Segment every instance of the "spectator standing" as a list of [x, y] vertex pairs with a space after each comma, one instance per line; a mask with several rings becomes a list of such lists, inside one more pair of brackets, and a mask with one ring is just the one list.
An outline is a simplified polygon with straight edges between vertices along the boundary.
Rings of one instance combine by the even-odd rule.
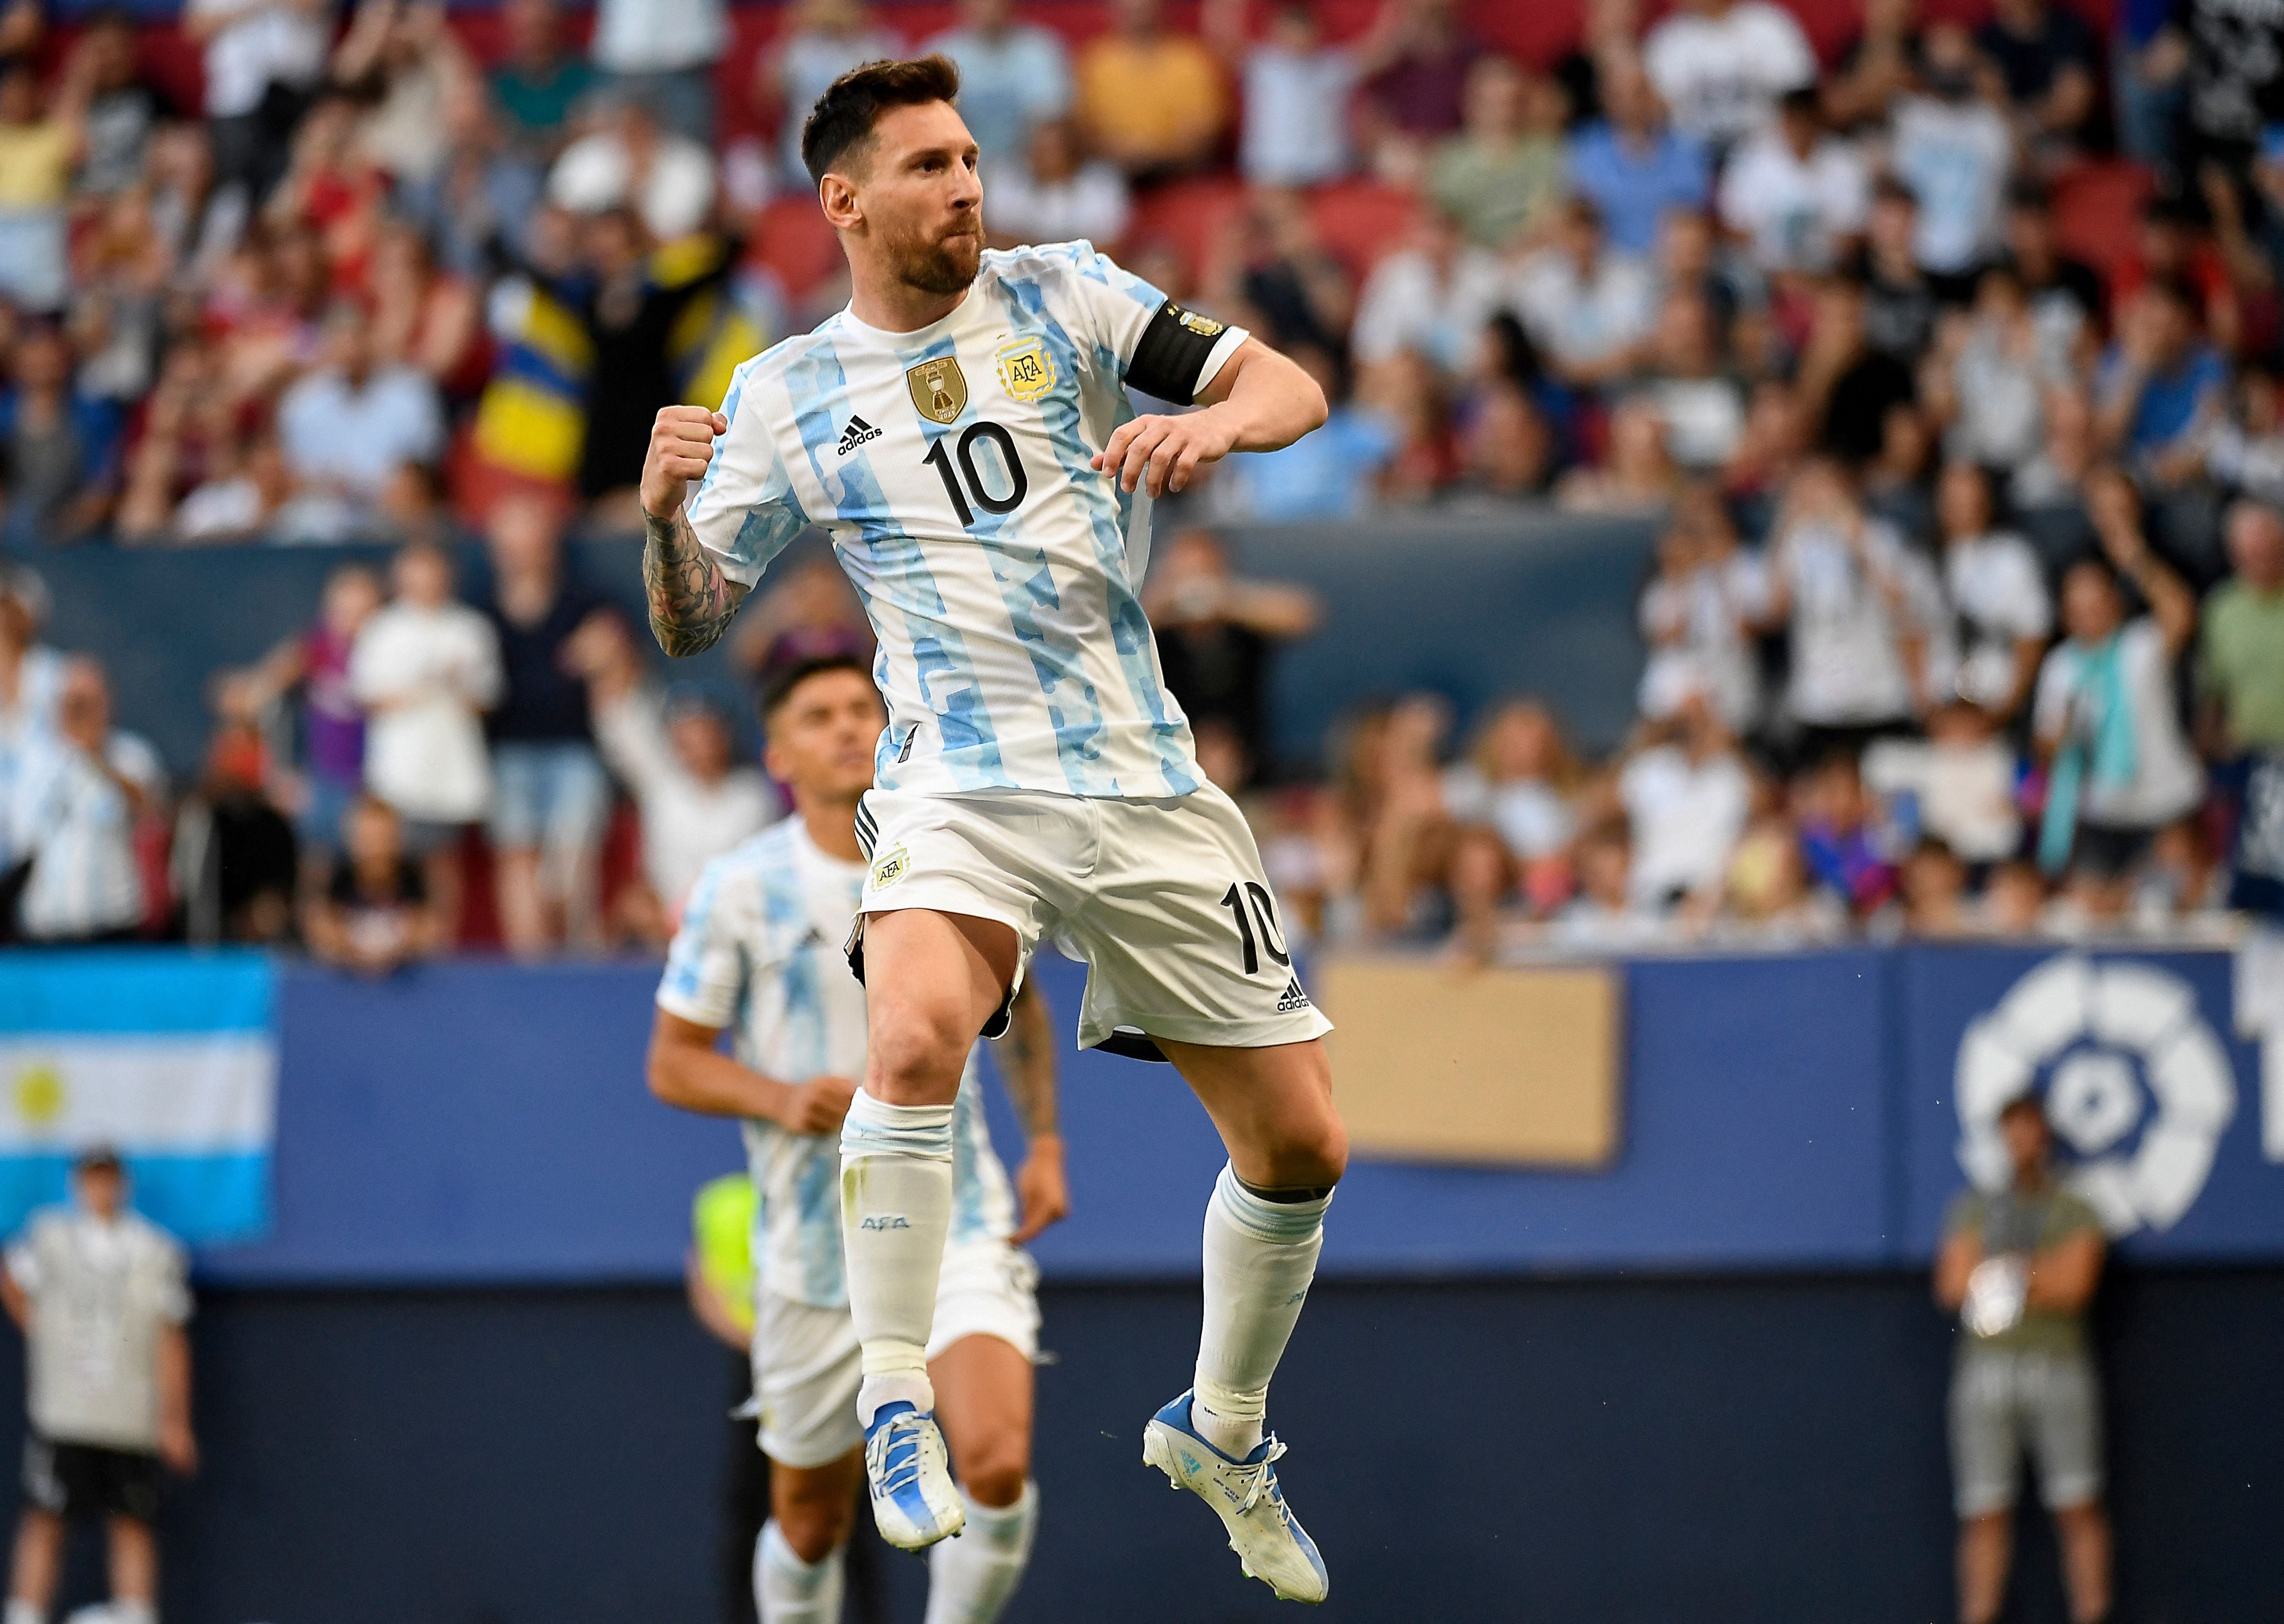
[[1623, 254], [1647, 258], [1655, 250], [1662, 221], [1670, 210], [1701, 210], [1709, 198], [1710, 170], [1701, 145], [1670, 125], [1647, 74], [1635, 57], [1627, 54], [1615, 57], [1600, 74], [1605, 120], [1587, 126], [1570, 137], [1567, 163], [1568, 186], [1598, 207], [1612, 246]]
[[[597, 216], [624, 209], [637, 215], [650, 238], [669, 244], [701, 230], [712, 212], [716, 185], [716, 164], [708, 148], [662, 125], [645, 102], [614, 92], [604, 117], [586, 134], [568, 144], [550, 170], [545, 188], [548, 200], [581, 216]], [[588, 266], [589, 274], [610, 276], [610, 265]]]
[[2056, 394], [2075, 389], [2076, 375], [2067, 344], [2055, 346], [2053, 326], [2042, 327], [2012, 269], [2001, 264], [1983, 273], [1969, 320], [1951, 325], [1923, 371], [1930, 415], [1945, 424], [1944, 444], [1949, 457], [2008, 472], [2030, 462], [2042, 446], [2048, 401]]
[[292, 825], [270, 796], [270, 762], [266, 745], [250, 712], [226, 710], [209, 744], [203, 777], [183, 800], [173, 827], [169, 866], [180, 933], [192, 943], [283, 943], [291, 933], [299, 875], [297, 846]]
[[1801, 27], [1787, 11], [1765, 0], [1691, 0], [1660, 21], [1644, 41], [1644, 66], [1678, 129], [1717, 154], [1725, 152], [1768, 123], [1780, 97], [1813, 87], [1816, 60]]
[[505, 58], [489, 76], [489, 93], [511, 142], [528, 160], [544, 162], [552, 158], [562, 143], [576, 108], [599, 82], [594, 66], [583, 57], [565, 48], [558, 0], [505, 0], [499, 10], [508, 45]]
[[323, 961], [364, 975], [385, 976], [442, 949], [450, 941], [443, 917], [432, 903], [423, 865], [405, 850], [402, 822], [387, 802], [368, 794], [354, 802], [345, 816], [343, 845], [323, 886], [310, 898], [303, 926], [312, 952]]
[[204, 46], [205, 107], [217, 185], [239, 187], [248, 211], [258, 210], [285, 170], [292, 135], [325, 71], [332, 31], [332, 0], [186, 0], [183, 14], [184, 31]]
[[[2114, 471], [2104, 474], [2096, 492], [2095, 521], [2104, 556], [2082, 559], [2064, 574], [2060, 614], [2065, 639], [2047, 655], [2035, 692], [2033, 719], [2038, 751], [2052, 765], [2038, 844], [2038, 862], [2050, 875], [2071, 871], [2085, 907], [2099, 919], [2117, 917], [2129, 899], [2131, 877], [2160, 831], [2194, 810], [2203, 791], [2203, 775], [2180, 725], [2173, 668], [2196, 630], [2196, 605], [2187, 588], [2151, 550], [2139, 532], [2130, 486]], [[2152, 613], [2130, 620], [2121, 581], [2131, 581]]]
[[1948, 1212], [1934, 1281], [1936, 1301], [1960, 1322], [1951, 1389], [1949, 1428], [1959, 1533], [1958, 1576], [1961, 1624], [1994, 1624], [2002, 1612], [2013, 1547], [2012, 1513], [2021, 1494], [2022, 1458], [2027, 1450], [2038, 1472], [2041, 1498], [2055, 1519], [2072, 1618], [2092, 1622], [2110, 1615], [2110, 1534], [2101, 1503], [2104, 1479], [2099, 1383], [2086, 1336], [2086, 1315], [2099, 1283], [2106, 1246], [2099, 1218], [2085, 1201], [2062, 1185], [2052, 1164], [2052, 1134], [2041, 1099], [2028, 1094], [2009, 1102], [1999, 1113], [1998, 1132], [2007, 1163], [2003, 1187], [1962, 1192]]
[[2096, 378], [2097, 431], [2103, 444], [2157, 480], [2171, 484], [2201, 467], [2201, 433], [2218, 418], [2228, 379], [2225, 361], [2199, 336], [2196, 296], [2185, 285], [2167, 277], [2147, 284], [2121, 313], [2116, 340], [2104, 358]]
[[1647, 354], [1646, 369], [1635, 383], [1634, 393], [1654, 410], [1663, 425], [1668, 449], [1676, 464], [1691, 474], [1709, 474], [1724, 468], [1743, 441], [1747, 403], [1745, 386], [1724, 363], [1713, 310], [1701, 292], [1686, 286], [1670, 290], [1661, 306]]
[[81, 1153], [72, 1172], [72, 1206], [39, 1209], [6, 1253], [0, 1299], [26, 1337], [30, 1427], [24, 1471], [25, 1504], [17, 1533], [6, 1624], [33, 1624], [47, 1616], [61, 1573], [68, 1524], [100, 1517], [106, 1524], [113, 1624], [156, 1624], [159, 1574], [155, 1526], [163, 1469], [188, 1475], [199, 1462], [190, 1405], [191, 1355], [184, 1328], [192, 1308], [180, 1245], [129, 1207], [127, 1174], [116, 1152], [98, 1147]]
[[1647, 263], [1614, 251], [1604, 238], [1598, 211], [1591, 201], [1580, 196], [1563, 203], [1552, 242], [1523, 262], [1514, 276], [1514, 307], [1532, 340], [1551, 361], [1557, 376], [1574, 387], [1596, 387], [1630, 373], [1644, 353], [1656, 315], [1656, 285]]
[[538, 497], [507, 497], [495, 505], [487, 529], [494, 591], [484, 609], [499, 652], [505, 688], [488, 721], [494, 783], [489, 832], [497, 859], [499, 914], [509, 950], [528, 957], [566, 943], [591, 948], [599, 941], [596, 864], [609, 812], [609, 785], [594, 747], [587, 689], [570, 649], [575, 636], [609, 612], [600, 597], [564, 571], [559, 517]]
[[1659, 544], [1657, 571], [1644, 590], [1638, 611], [1640, 630], [1650, 649], [1639, 691], [1639, 707], [1644, 718], [1657, 722], [1676, 715], [1693, 696], [1705, 699], [1732, 733], [1743, 736], [1758, 720], [1761, 701], [1758, 661], [1752, 634], [1767, 615], [1769, 586], [1763, 561], [1738, 546], [1733, 523], [1717, 493], [1701, 487], [1684, 494]]
[[1992, 16], [1979, 28], [1975, 43], [1999, 68], [2024, 146], [2044, 168], [2084, 148], [2098, 108], [2099, 45], [2091, 27], [2068, 5], [2050, 4], [2047, 0], [1998, 0]]
[[1632, 851], [1631, 889], [1635, 906], [1647, 912], [1663, 915], [1679, 909], [1694, 923], [1709, 919], [1717, 905], [1732, 849], [1744, 832], [1751, 809], [1752, 783], [1745, 762], [1713, 707], [1700, 694], [1686, 700], [1659, 739], [1630, 759], [1618, 778], [1617, 792], [1631, 824]]
[[1546, 82], [1532, 81], [1506, 56], [1479, 57], [1468, 71], [1461, 129], [1431, 149], [1426, 186], [1433, 201], [1459, 222], [1471, 241], [1496, 250], [1524, 246], [1550, 222], [1566, 187], [1560, 92]]
[[1920, 262], [1918, 250], [1920, 207], [1912, 190], [1890, 176], [1882, 176], [1874, 183], [1860, 263], [1865, 295], [1865, 333], [1871, 346], [1908, 365], [1918, 363], [1935, 340], [1939, 307], [1937, 285]]
[[66, 70], [66, 81], [83, 83], [87, 104], [83, 120], [84, 150], [74, 189], [82, 194], [110, 199], [131, 189], [143, 179], [145, 158], [154, 133], [174, 111], [166, 95], [138, 72], [137, 40], [131, 18], [124, 11], [100, 11], [90, 19]]
[[52, 108], [45, 107], [37, 71], [27, 59], [0, 65], [0, 293], [20, 309], [46, 314], [64, 306], [69, 291], [66, 211], [74, 169], [85, 150], [86, 74], [69, 74]]
[[[789, 12], [782, 37], [761, 59], [760, 72], [766, 99], [773, 99], [782, 109], [778, 155], [786, 185], [813, 196], [816, 187], [802, 164], [801, 132], [811, 108], [834, 80], [866, 61], [903, 57], [903, 45], [894, 34], [875, 25], [864, 0], [800, 0]], [[684, 132], [703, 144], [708, 137], [702, 132]], [[638, 10], [637, 0], [630, 0], [629, 11]]]
[[1293, 584], [1248, 581], [1236, 576], [1225, 548], [1210, 532], [1193, 528], [1174, 537], [1152, 572], [1143, 596], [1157, 636], [1166, 685], [1193, 723], [1220, 722], [1234, 731], [1248, 759], [1257, 765], [1271, 761], [1266, 714], [1269, 674], [1278, 644], [1306, 636], [1317, 627], [1321, 611], [1312, 593]]
[[2172, 13], [2187, 38], [2186, 148], [2175, 154], [2182, 173], [2194, 174], [2206, 157], [2239, 169], [2261, 143], [2264, 129], [2284, 121], [2284, 19], [2231, 0], [2187, 0]]
[[1163, 27], [1160, 0], [1114, 0], [1112, 30], [1091, 41], [1080, 52], [1076, 71], [1076, 114], [1092, 148], [1140, 182], [1193, 169], [1209, 159], [1227, 129], [1232, 112], [1220, 64], [1201, 40]]
[[367, 620], [356, 637], [349, 666], [350, 692], [367, 713], [365, 771], [367, 788], [403, 820], [403, 847], [425, 865], [426, 892], [443, 915], [446, 940], [457, 939], [459, 894], [455, 848], [464, 829], [483, 818], [491, 800], [492, 777], [481, 716], [497, 702], [502, 684], [498, 641], [489, 621], [452, 597], [454, 571], [449, 556], [432, 543], [416, 542], [400, 550], [393, 566], [395, 597]]
[[64, 667], [54, 730], [38, 734], [21, 753], [8, 819], [16, 844], [32, 858], [18, 904], [16, 925], [24, 939], [57, 944], [118, 941], [134, 939], [150, 914], [136, 847], [138, 824], [157, 811], [165, 790], [163, 771], [155, 751], [138, 736], [113, 730], [110, 688], [101, 668], [91, 660], [74, 658]]
[[598, 0], [591, 53], [595, 65], [611, 76], [614, 88], [645, 103], [661, 124], [687, 139], [711, 146], [716, 133], [714, 74], [730, 43], [730, 27], [725, 0]]
[[1724, 172], [1718, 195], [1722, 223], [1748, 238], [1755, 261], [1769, 272], [1822, 272], [1836, 264], [1865, 228], [1870, 204], [1870, 179], [1864, 163], [1850, 144], [1825, 131], [1817, 94], [1811, 87], [1786, 93], [1777, 119], [1738, 146]]
[[344, 300], [328, 309], [324, 330], [326, 364], [308, 373], [286, 390], [278, 405], [278, 435], [286, 463], [300, 492], [293, 523], [324, 539], [339, 537], [370, 519], [403, 466], [434, 465], [444, 452], [445, 429], [437, 392], [427, 376], [411, 366], [376, 364], [370, 322], [363, 308]]
[[63, 656], [37, 641], [47, 603], [44, 585], [28, 567], [0, 563], [0, 942], [8, 940], [14, 933], [17, 898], [28, 874], [31, 852], [14, 829], [14, 807], [18, 785], [34, 745], [53, 728], [66, 668]]
[[10, 501], [4, 532], [20, 546], [43, 547], [75, 542], [103, 523], [117, 494], [123, 413], [116, 402], [80, 392], [74, 385], [74, 354], [67, 336], [44, 321], [25, 328], [16, 345], [11, 385], [0, 396], [0, 444], [6, 455]]
[[1044, 121], [1064, 120], [1071, 111], [1074, 93], [1068, 54], [1060, 36], [1049, 28], [1015, 20], [1013, 0], [962, 0], [959, 25], [927, 41], [920, 52], [948, 56], [960, 71], [959, 109], [993, 181], [1021, 169], [1034, 129]]
[[2242, 774], [2243, 797], [2231, 905], [2266, 916], [2265, 936], [2273, 937], [2275, 920], [2284, 915], [2284, 520], [2268, 505], [2240, 501], [2227, 515], [2226, 543], [2234, 574], [2206, 600], [2198, 666], [2202, 730], [2210, 756]]
[[784, 809], [768, 779], [757, 768], [737, 761], [736, 739], [727, 714], [693, 689], [661, 691], [644, 679], [632, 641], [615, 616], [603, 616], [583, 627], [568, 651], [589, 678], [596, 737], [605, 759], [633, 796], [642, 829], [642, 882], [639, 896], [614, 905], [638, 938], [653, 945], [671, 936], [688, 894], [707, 863], [781, 816]]
[[1049, 117], [1032, 126], [1025, 151], [1029, 162], [1005, 164], [995, 169], [991, 183], [992, 207], [988, 230], [1008, 246], [1085, 239], [1099, 244], [1115, 244], [1124, 236], [1132, 205], [1125, 176], [1115, 166], [1101, 160], [1082, 160], [1076, 129], [1068, 118]]
[[1942, 614], [1941, 593], [1933, 571], [1890, 526], [1865, 515], [1842, 472], [1826, 458], [1808, 464], [1796, 477], [1770, 555], [1772, 619], [1790, 624], [1790, 666], [1784, 703], [1785, 715], [1803, 732], [1800, 756], [1812, 761], [1836, 751], [1851, 756], [1873, 738], [1907, 729], [1924, 705], [1927, 644]]
[[1341, 178], [1353, 167], [1349, 129], [1349, 103], [1365, 66], [1355, 51], [1326, 43], [1314, 9], [1302, 0], [1274, 0], [1267, 36], [1257, 43], [1248, 42], [1245, 23], [1248, 0], [1209, 0], [1201, 15], [1204, 34], [1241, 82], [1242, 115], [1238, 155], [1239, 173], [1255, 185], [1307, 186]]
[[2012, 722], [2026, 704], [2053, 628], [2053, 609], [2038, 554], [2020, 535], [1993, 529], [1993, 504], [1989, 475], [1982, 466], [1964, 462], [1947, 465], [1938, 482], [1937, 510], [1944, 592], [1956, 618], [1958, 641], [1955, 692], [2003, 724]]
[[1926, 32], [1923, 90], [1899, 98], [1893, 112], [1889, 156], [1890, 168], [1918, 199], [1916, 253], [1920, 266], [1938, 276], [1956, 277], [1973, 272], [1996, 253], [2000, 243], [2002, 207], [2014, 160], [2014, 138], [2006, 113], [2004, 85], [1977, 62], [1972, 39], [1960, 23], [1942, 21]]
[[2044, 185], [2033, 180], [2017, 180], [2009, 188], [2004, 223], [2004, 260], [2015, 271], [2042, 331], [2058, 331], [2070, 342], [2082, 332], [2091, 332], [2104, 319], [2108, 301], [2100, 273], [2062, 252], [2053, 218], [2050, 194]]
[[1367, 62], [1361, 111], [1375, 167], [1387, 179], [1416, 178], [1425, 146], [1460, 126], [1465, 82], [1472, 64], [1482, 53], [1481, 43], [1463, 26], [1457, 0], [1387, 0], [1360, 53]]
[[1487, 250], [1467, 243], [1457, 220], [1441, 209], [1428, 209], [1414, 226], [1409, 244], [1380, 258], [1362, 288], [1350, 339], [1351, 353], [1358, 363], [1367, 366], [1387, 361], [1404, 351], [1414, 352], [1446, 375], [1457, 375], [1466, 368], [1488, 320], [1505, 301], [1506, 280], [1498, 260]]

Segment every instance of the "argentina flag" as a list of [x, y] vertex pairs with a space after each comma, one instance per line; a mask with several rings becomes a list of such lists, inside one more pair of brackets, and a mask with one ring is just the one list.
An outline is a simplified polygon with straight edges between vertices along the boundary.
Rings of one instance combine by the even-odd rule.
[[134, 1207], [187, 1243], [209, 1244], [256, 1238], [270, 1230], [277, 1069], [273, 967], [260, 953], [121, 952], [0, 953], [0, 1232], [13, 1231], [36, 1206], [66, 1200], [70, 1164], [80, 1152], [99, 1144], [117, 1150], [129, 1167]]

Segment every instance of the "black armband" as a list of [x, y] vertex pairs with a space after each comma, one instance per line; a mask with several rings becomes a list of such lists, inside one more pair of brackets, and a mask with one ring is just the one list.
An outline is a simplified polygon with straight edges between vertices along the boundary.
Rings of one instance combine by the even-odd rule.
[[1228, 330], [1224, 323], [1187, 309], [1169, 298], [1153, 316], [1141, 334], [1126, 371], [1125, 383], [1144, 394], [1183, 405], [1193, 402], [1208, 360]]

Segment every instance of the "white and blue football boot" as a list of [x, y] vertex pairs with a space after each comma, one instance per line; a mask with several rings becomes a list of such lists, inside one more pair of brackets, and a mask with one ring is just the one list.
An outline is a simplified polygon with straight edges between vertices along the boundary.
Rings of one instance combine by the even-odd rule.
[[1193, 1430], [1192, 1394], [1186, 1391], [1155, 1415], [1145, 1428], [1144, 1462], [1165, 1472], [1176, 1490], [1186, 1488], [1202, 1497], [1222, 1519], [1246, 1574], [1267, 1583], [1279, 1598], [1314, 1604], [1326, 1601], [1329, 1588], [1328, 1573], [1318, 1549], [1286, 1504], [1273, 1468], [1286, 1447], [1272, 1435], [1242, 1462], [1227, 1456]]
[[872, 1506], [880, 1535], [891, 1545], [916, 1552], [960, 1532], [965, 1521], [965, 1504], [949, 1471], [946, 1446], [932, 1413], [919, 1413], [907, 1401], [883, 1404], [865, 1430], [865, 1465]]

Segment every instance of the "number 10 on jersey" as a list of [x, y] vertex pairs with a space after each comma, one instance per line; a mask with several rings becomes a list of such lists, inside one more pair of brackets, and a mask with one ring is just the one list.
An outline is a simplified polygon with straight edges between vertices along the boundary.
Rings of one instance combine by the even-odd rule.
[[[963, 527], [974, 528], [976, 508], [994, 515], [1005, 515], [1019, 507], [1028, 492], [1028, 478], [1009, 430], [996, 422], [979, 419], [957, 437], [956, 449], [950, 433], [936, 436], [922, 462], [936, 470]], [[989, 479], [977, 465], [976, 451], [979, 441], [989, 443], [1000, 465]], [[1002, 494], [989, 488], [1004, 478], [1006, 488]]]

